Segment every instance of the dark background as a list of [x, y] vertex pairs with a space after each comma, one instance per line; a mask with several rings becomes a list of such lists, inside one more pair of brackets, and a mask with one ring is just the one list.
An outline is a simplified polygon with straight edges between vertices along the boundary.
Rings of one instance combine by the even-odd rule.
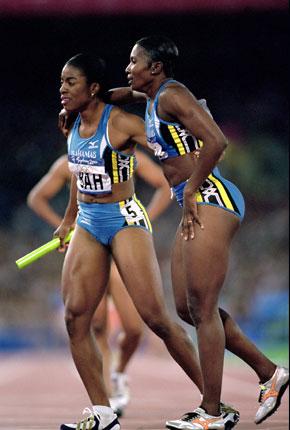
[[[205, 14], [134, 16], [52, 17], [7, 17], [0, 20], [1, 60], [1, 147], [0, 190], [1, 194], [0, 223], [11, 224], [13, 210], [25, 200], [25, 195], [63, 148], [63, 141], [56, 127], [57, 115], [60, 107], [58, 90], [61, 70], [66, 60], [78, 52], [93, 52], [106, 59], [108, 68], [108, 79], [112, 86], [126, 85], [124, 70], [128, 62], [130, 50], [137, 39], [145, 35], [160, 33], [171, 37], [179, 47], [180, 57], [176, 77], [187, 85], [197, 97], [206, 98], [216, 120], [232, 138], [241, 138], [242, 145], [249, 145], [249, 135], [260, 134], [279, 140], [279, 145], [286, 145], [288, 133], [287, 99], [288, 57], [287, 13], [271, 11], [259, 13], [249, 12], [211, 15]], [[272, 152], [273, 148], [265, 141], [264, 152]], [[281, 193], [281, 189], [274, 192]]]
[[[3, 329], [3, 345], [7, 345], [5, 334], [11, 325], [16, 331], [19, 325], [49, 329], [49, 323], [58, 287], [61, 265], [60, 255], [51, 255], [21, 272], [17, 271], [14, 261], [51, 237], [51, 230], [26, 207], [26, 195], [60, 153], [65, 153], [65, 141], [57, 129], [57, 118], [60, 107], [58, 90], [62, 66], [75, 53], [89, 51], [107, 60], [109, 82], [113, 86], [126, 85], [125, 68], [129, 60], [130, 51], [136, 40], [150, 34], [165, 34], [175, 41], [180, 51], [180, 59], [175, 77], [186, 84], [198, 98], [206, 98], [216, 120], [230, 140], [230, 145], [222, 165], [222, 172], [239, 186], [245, 196], [247, 211], [244, 223], [234, 246], [229, 275], [223, 299], [226, 305], [253, 336], [262, 341], [269, 338], [284, 344], [287, 338], [288, 300], [288, 90], [288, 9], [261, 11], [249, 9], [233, 12], [225, 10], [215, 13], [211, 11], [164, 14], [128, 15], [53, 15], [0, 14], [1, 67], [0, 72], [1, 99], [0, 112], [1, 123], [0, 136], [1, 147], [0, 168], [0, 236], [1, 242], [0, 265], [1, 301], [0, 336]], [[155, 239], [166, 289], [170, 289], [168, 270], [171, 243], [179, 216], [178, 209], [174, 203], [155, 227]], [[141, 197], [147, 202], [150, 194], [145, 185], [137, 183]], [[66, 196], [61, 195], [53, 202], [59, 211], [63, 211]], [[266, 312], [269, 317], [268, 330], [263, 317]], [[140, 107], [136, 112], [142, 115]]]

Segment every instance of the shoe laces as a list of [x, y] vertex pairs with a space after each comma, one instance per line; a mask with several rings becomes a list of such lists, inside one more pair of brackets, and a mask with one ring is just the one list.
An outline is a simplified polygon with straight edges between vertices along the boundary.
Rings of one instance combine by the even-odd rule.
[[189, 421], [200, 418], [204, 412], [205, 413], [207, 412], [200, 407], [194, 410], [195, 411], [189, 412], [187, 413], [182, 416], [181, 420], [185, 421]]
[[198, 418], [200, 415], [196, 412], [187, 412], [189, 413], [185, 413], [181, 418], [182, 421], [186, 421], [189, 422], [196, 418]]
[[83, 420], [78, 423], [79, 425], [82, 424], [86, 424], [88, 423], [93, 424], [94, 420], [94, 413], [89, 407], [85, 407], [82, 413], [83, 414], [89, 414], [88, 416], [83, 419]]
[[263, 402], [265, 393], [266, 393], [267, 389], [268, 388], [264, 385], [260, 385], [260, 390], [258, 402], [261, 403]]

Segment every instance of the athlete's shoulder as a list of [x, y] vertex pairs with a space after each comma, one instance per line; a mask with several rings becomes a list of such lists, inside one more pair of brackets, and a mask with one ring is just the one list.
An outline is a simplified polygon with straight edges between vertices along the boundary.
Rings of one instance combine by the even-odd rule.
[[172, 100], [172, 97], [176, 97], [188, 94], [192, 94], [191, 92], [186, 85], [178, 81], [169, 81], [161, 90], [159, 96], [159, 100]]
[[113, 107], [111, 115], [111, 121], [113, 126], [121, 131], [127, 130], [128, 131], [136, 127], [143, 127], [144, 129], [144, 120], [139, 116], [135, 114], [127, 112], [124, 110], [118, 107]]

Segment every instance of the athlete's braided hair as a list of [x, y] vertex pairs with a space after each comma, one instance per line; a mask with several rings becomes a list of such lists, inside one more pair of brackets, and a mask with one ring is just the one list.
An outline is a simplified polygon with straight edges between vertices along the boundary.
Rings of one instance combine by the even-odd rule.
[[179, 54], [177, 47], [173, 41], [167, 37], [160, 35], [155, 35], [153, 36], [143, 37], [135, 43], [145, 49], [152, 62], [157, 61], [161, 61], [163, 64], [163, 69], [166, 75], [167, 76], [174, 76], [174, 66]]

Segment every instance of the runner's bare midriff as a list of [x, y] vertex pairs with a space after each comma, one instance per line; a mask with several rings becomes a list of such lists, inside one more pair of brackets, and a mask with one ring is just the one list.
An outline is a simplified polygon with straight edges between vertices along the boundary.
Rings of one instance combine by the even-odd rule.
[[112, 203], [120, 201], [125, 200], [133, 196], [135, 191], [134, 188], [134, 183], [133, 178], [128, 179], [130, 180], [124, 182], [112, 185], [112, 192], [107, 194], [101, 195], [85, 194], [78, 191], [77, 196], [78, 201], [81, 201], [87, 203]]
[[168, 181], [171, 186], [175, 186], [187, 180], [192, 174], [197, 158], [194, 152], [188, 154], [167, 159], [162, 161], [161, 164], [164, 174]]

